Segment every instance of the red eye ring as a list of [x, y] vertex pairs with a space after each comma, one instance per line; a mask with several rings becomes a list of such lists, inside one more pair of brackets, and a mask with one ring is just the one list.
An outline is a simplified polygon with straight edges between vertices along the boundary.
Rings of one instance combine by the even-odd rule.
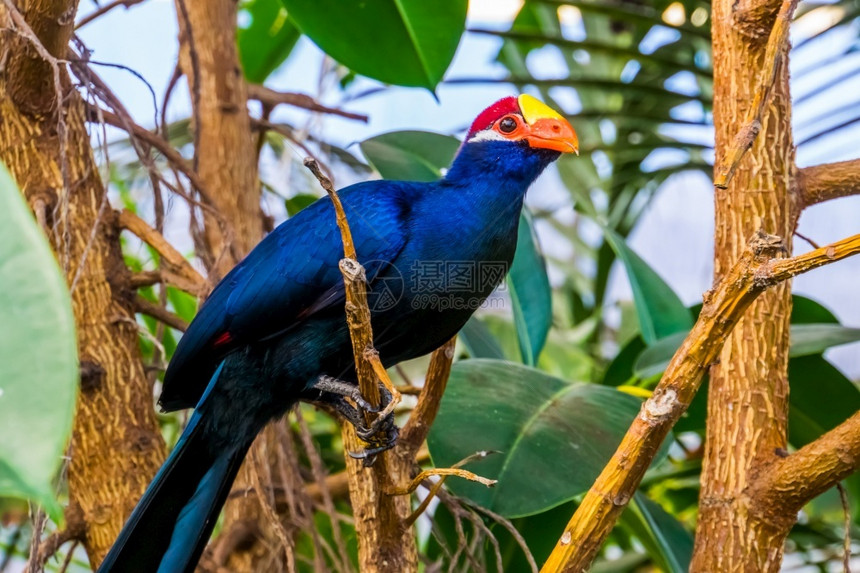
[[515, 115], [511, 114], [505, 116], [499, 120], [496, 125], [498, 131], [503, 134], [509, 135], [515, 132], [520, 126], [520, 119]]

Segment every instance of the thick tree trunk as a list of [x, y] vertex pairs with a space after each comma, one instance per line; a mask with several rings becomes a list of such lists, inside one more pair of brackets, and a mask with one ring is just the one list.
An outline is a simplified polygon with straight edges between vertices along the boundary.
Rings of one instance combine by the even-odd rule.
[[[247, 108], [247, 87], [239, 61], [236, 42], [236, 2], [232, 0], [213, 0], [208, 2], [176, 0], [181, 39], [181, 67], [189, 83], [192, 99], [196, 151], [195, 164], [211, 205], [223, 217], [221, 222], [210, 216], [204, 218], [204, 247], [199, 252], [210, 271], [210, 281], [214, 283], [228, 272], [263, 236], [260, 186], [258, 181], [256, 149]], [[261, 506], [269, 500], [263, 500], [255, 493], [246, 493], [230, 499], [225, 507], [225, 519], [221, 534], [200, 569], [226, 569], [233, 572], [278, 571], [284, 567], [283, 541], [278, 537], [270, 518], [272, 511]], [[255, 482], [276, 472], [262, 471], [255, 477], [254, 459], [278, 468], [279, 456], [289, 455], [281, 445], [277, 433], [270, 426], [255, 443], [234, 484], [234, 491], [255, 492]], [[287, 467], [293, 467], [294, 461], [286, 461]], [[261, 487], [268, 488], [272, 485], [266, 481]]]
[[260, 188], [257, 177], [257, 159], [247, 106], [247, 88], [238, 58], [236, 39], [237, 3], [233, 0], [212, 0], [204, 2], [189, 0], [176, 0], [181, 42], [180, 65], [189, 83], [193, 109], [192, 126], [195, 144], [195, 167], [206, 188], [208, 201], [223, 220], [218, 222], [211, 215], [204, 218], [205, 243], [199, 253], [210, 272], [210, 279], [213, 283], [225, 275], [264, 236], [260, 204]]
[[[749, 310], [726, 343], [717, 364], [712, 366], [708, 402], [708, 423], [693, 571], [777, 571], [781, 562], [783, 542], [793, 521], [763, 519], [748, 492], [756, 472], [786, 448], [788, 396], [787, 368], [791, 303], [789, 281], [764, 293]], [[761, 130], [750, 151], [741, 162], [727, 190], [716, 191], [715, 276], [720, 279], [745, 249], [748, 239], [758, 229], [784, 238], [789, 253], [796, 219], [796, 193], [792, 181], [794, 160], [787, 56], [788, 46], [784, 46], [773, 87], [773, 97], [762, 113]], [[715, 85], [714, 104], [717, 164], [734, 141], [763, 73], [767, 36], [778, 7], [758, 0], [753, 7], [729, 0], [715, 0], [713, 7], [713, 44]]]
[[[164, 459], [164, 447], [152, 405], [152, 389], [144, 374], [139, 350], [138, 329], [132, 305], [133, 293], [128, 287], [115, 218], [94, 160], [85, 121], [83, 100], [71, 88], [64, 70], [60, 70], [63, 96], [62, 125], [58, 121], [53, 68], [39, 56], [29, 40], [10, 30], [10, 15], [0, 3], [0, 16], [4, 29], [0, 61], [8, 62], [0, 80], [0, 160], [5, 161], [29, 203], [46, 222], [47, 232], [71, 286], [81, 365], [81, 389], [69, 453], [70, 525], [83, 532], [82, 541], [93, 565], [100, 563], [134, 505]], [[71, 33], [77, 2], [66, 0], [18, 1], [19, 10], [46, 49], [55, 57], [64, 57]]]

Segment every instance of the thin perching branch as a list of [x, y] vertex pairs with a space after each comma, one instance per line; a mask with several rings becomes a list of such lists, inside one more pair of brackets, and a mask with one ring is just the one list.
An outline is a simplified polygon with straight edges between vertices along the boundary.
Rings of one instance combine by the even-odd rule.
[[783, 0], [767, 44], [759, 84], [742, 125], [729, 148], [714, 169], [715, 176], [714, 184], [717, 188], [724, 189], [728, 187], [735, 170], [746, 153], [752, 146], [762, 126], [761, 121], [764, 109], [770, 100], [778, 66], [781, 59], [781, 54], [788, 40], [788, 35], [792, 16], [799, 0]]
[[280, 92], [261, 85], [253, 84], [248, 84], [248, 98], [259, 101], [266, 107], [273, 108], [280, 104], [290, 105], [315, 112], [334, 115], [367, 123], [369, 119], [367, 115], [347, 111], [327, 106], [320, 103], [312, 97], [306, 94], [290, 92]]
[[[760, 232], [751, 239], [749, 246], [731, 270], [712, 291], [706, 294], [703, 308], [695, 325], [674, 356], [651, 397], [643, 405], [612, 458], [604, 468], [567, 525], [542, 571], [548, 573], [587, 570], [625, 507], [635, 492], [665, 437], [692, 401], [707, 369], [717, 358], [725, 341], [752, 302], [767, 288], [818, 267], [860, 253], [860, 234], [799, 256], [785, 259], [772, 258], [784, 250], [782, 238]], [[840, 458], [839, 441], [855, 444], [858, 455], [844, 458], [827, 481], [832, 485], [834, 479], [843, 477], [843, 470], [860, 465], [860, 414], [856, 414], [852, 419], [778, 464], [782, 467], [792, 464], [791, 475], [795, 476], [804, 468], [818, 467], [825, 459]], [[824, 439], [841, 430], [839, 437]], [[814, 482], [811, 475], [805, 475], [807, 483]], [[821, 450], [815, 450], [815, 444], [825, 444]], [[789, 475], [787, 470], [777, 475]]]

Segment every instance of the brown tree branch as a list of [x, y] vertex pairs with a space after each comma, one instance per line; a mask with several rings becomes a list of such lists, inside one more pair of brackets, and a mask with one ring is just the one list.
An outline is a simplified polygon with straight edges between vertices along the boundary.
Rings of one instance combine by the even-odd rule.
[[802, 273], [860, 252], [860, 234], [794, 258], [786, 259], [771, 258], [784, 249], [781, 238], [759, 232], [734, 266], [713, 290], [706, 294], [703, 308], [695, 325], [674, 356], [651, 397], [645, 402], [609, 463], [605, 467], [571, 519], [542, 570], [546, 573], [560, 571], [583, 571], [588, 568], [623, 510], [631, 498], [668, 432], [690, 404], [698, 389], [705, 371], [717, 357], [726, 339], [751, 303], [767, 288]]
[[801, 204], [802, 208], [837, 198], [860, 194], [860, 158], [846, 161], [813, 166], [800, 169], [798, 177], [800, 182]]
[[206, 186], [184, 157], [166, 141], [156, 134], [135, 123], [129, 121], [107, 110], [100, 110], [88, 104], [88, 111], [94, 116], [101, 114], [107, 124], [128, 132], [130, 136], [140, 139], [161, 153], [169, 163], [187, 178], [205, 200], [211, 204], [210, 198], [206, 191]]
[[846, 421], [786, 458], [778, 458], [761, 472], [760, 477], [752, 485], [753, 506], [766, 515], [772, 515], [777, 519], [792, 518], [805, 504], [857, 470], [860, 465], [860, 411]]
[[[369, 573], [395, 571], [406, 573], [417, 571], [418, 560], [415, 539], [410, 528], [403, 525], [410, 512], [409, 497], [385, 495], [386, 486], [408, 471], [397, 456], [384, 454], [383, 463], [377, 463], [368, 468], [358, 460], [347, 457], [346, 463], [357, 536], [359, 540], [359, 570]], [[373, 359], [379, 362], [374, 348], [364, 269], [357, 261], [353, 239], [343, 207], [331, 181], [322, 173], [315, 159], [307, 158], [303, 161], [333, 201], [345, 257], [339, 262], [346, 289], [346, 314], [360, 390], [365, 399], [373, 405], [380, 404], [380, 395], [376, 376], [387, 376], [384, 371], [378, 372], [374, 367]], [[364, 447], [351, 424], [343, 424], [344, 447], [346, 451], [358, 451]], [[373, 421], [368, 415], [368, 423]]]
[[166, 282], [197, 296], [203, 296], [208, 290], [208, 282], [160, 233], [148, 225], [145, 221], [129, 210], [124, 210], [118, 213], [118, 222], [121, 228], [128, 230], [154, 249], [162, 258], [162, 263], [166, 266], [159, 270], [160, 278]]
[[411, 458], [423, 443], [436, 416], [446, 387], [453, 360], [456, 336], [432, 353], [424, 385], [419, 396], [418, 401], [400, 435], [397, 446], [397, 454]]
[[753, 101], [751, 103], [742, 126], [737, 133], [732, 144], [718, 162], [714, 170], [715, 175], [714, 184], [717, 188], [723, 189], [727, 188], [736, 169], [746, 153], [751, 147], [761, 128], [761, 122], [764, 109], [770, 100], [778, 66], [787, 43], [791, 19], [799, 0], [783, 0], [767, 44], [762, 71]]
[[285, 104], [315, 112], [333, 115], [365, 122], [369, 119], [367, 115], [355, 113], [323, 105], [310, 96], [305, 94], [289, 92], [282, 92], [276, 91], [261, 85], [248, 84], [248, 97], [261, 102], [265, 106], [272, 108], [280, 104]]
[[102, 5], [97, 9], [83, 17], [75, 24], [75, 30], [79, 29], [108, 12], [121, 5], [127, 9], [135, 5], [143, 2], [145, 0], [113, 0], [115, 1]]
[[163, 307], [137, 295], [134, 300], [135, 307], [137, 311], [152, 317], [182, 332], [186, 331], [188, 327], [188, 323], [183, 319], [167, 310]]

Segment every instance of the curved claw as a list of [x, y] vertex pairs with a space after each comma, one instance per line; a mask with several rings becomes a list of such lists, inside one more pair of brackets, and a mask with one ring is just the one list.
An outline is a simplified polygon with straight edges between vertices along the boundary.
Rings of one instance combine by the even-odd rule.
[[399, 435], [399, 429], [393, 422], [393, 417], [390, 416], [389, 425], [384, 426], [385, 431], [385, 435], [374, 439], [373, 435], [378, 433], [381, 428], [377, 428], [377, 430], [365, 438], [359, 435], [363, 440], [367, 441], [372, 446], [359, 452], [347, 452], [349, 456], [355, 459], [361, 459], [365, 460], [364, 466], [369, 466], [374, 463], [376, 455], [394, 447]]

